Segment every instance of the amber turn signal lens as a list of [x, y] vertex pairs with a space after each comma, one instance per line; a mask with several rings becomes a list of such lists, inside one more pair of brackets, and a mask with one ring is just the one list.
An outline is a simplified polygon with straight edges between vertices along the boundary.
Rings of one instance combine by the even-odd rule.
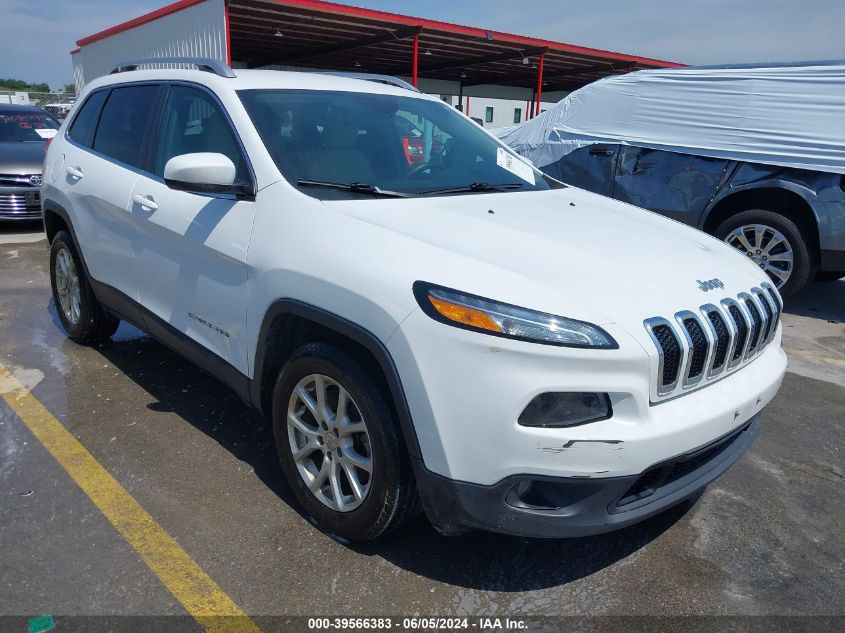
[[486, 314], [478, 310], [452, 303], [429, 295], [428, 299], [440, 315], [449, 320], [469, 326], [499, 333], [503, 332], [503, 329], [498, 325]]

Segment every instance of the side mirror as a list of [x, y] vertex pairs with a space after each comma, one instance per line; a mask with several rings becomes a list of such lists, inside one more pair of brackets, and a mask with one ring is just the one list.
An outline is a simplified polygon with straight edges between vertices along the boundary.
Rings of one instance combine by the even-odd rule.
[[171, 189], [196, 193], [217, 193], [248, 194], [247, 187], [235, 183], [236, 173], [236, 168], [233, 162], [223, 154], [215, 153], [192, 153], [173, 157], [166, 163], [164, 171], [164, 179], [167, 186]]

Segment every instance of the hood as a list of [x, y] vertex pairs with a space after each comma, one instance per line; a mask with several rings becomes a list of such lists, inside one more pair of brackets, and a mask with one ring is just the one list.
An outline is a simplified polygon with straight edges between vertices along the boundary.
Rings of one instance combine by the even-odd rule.
[[46, 152], [45, 142], [34, 141], [28, 142], [0, 142], [0, 173], [21, 175], [41, 174]]
[[[656, 316], [670, 317], [680, 310], [697, 310], [700, 306], [745, 292], [767, 280], [764, 273], [731, 247], [702, 232], [640, 208], [571, 187], [553, 191], [379, 200], [369, 199], [324, 203], [332, 209], [436, 247], [437, 265], [418, 261], [419, 279], [530, 308], [599, 323], [617, 323], [629, 331], [643, 331], [642, 320]], [[702, 291], [699, 282], [719, 279], [725, 287]], [[454, 254], [451, 265], [442, 263]], [[480, 275], [478, 263], [485, 264]]]

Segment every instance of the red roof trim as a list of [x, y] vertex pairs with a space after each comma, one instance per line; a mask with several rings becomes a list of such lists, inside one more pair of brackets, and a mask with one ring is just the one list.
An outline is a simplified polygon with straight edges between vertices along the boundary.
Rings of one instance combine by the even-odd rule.
[[79, 53], [80, 51], [81, 53], [81, 48], [76, 48], [71, 51], [70, 52], [71, 55], [74, 55]]
[[134, 19], [122, 23], [84, 38], [77, 41], [77, 45], [81, 47], [142, 25], [191, 7], [206, 1], [207, 0], [178, 0], [178, 1]]
[[317, 10], [342, 15], [384, 20], [410, 25], [418, 25], [429, 29], [480, 37], [486, 37], [489, 32], [495, 40], [532, 46], [547, 47], [562, 51], [571, 52], [623, 61], [669, 67], [683, 67], [680, 63], [567, 44], [559, 42], [517, 35], [491, 30], [420, 18], [378, 10], [369, 9], [320, 0], [271, 0], [275, 4]]

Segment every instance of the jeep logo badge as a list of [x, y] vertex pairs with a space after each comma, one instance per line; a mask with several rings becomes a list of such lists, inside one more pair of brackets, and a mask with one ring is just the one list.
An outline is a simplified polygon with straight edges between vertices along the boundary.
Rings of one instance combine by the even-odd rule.
[[719, 278], [715, 278], [707, 281], [696, 280], [699, 285], [699, 289], [705, 292], [718, 288], [720, 289], [724, 289], [724, 284]]

